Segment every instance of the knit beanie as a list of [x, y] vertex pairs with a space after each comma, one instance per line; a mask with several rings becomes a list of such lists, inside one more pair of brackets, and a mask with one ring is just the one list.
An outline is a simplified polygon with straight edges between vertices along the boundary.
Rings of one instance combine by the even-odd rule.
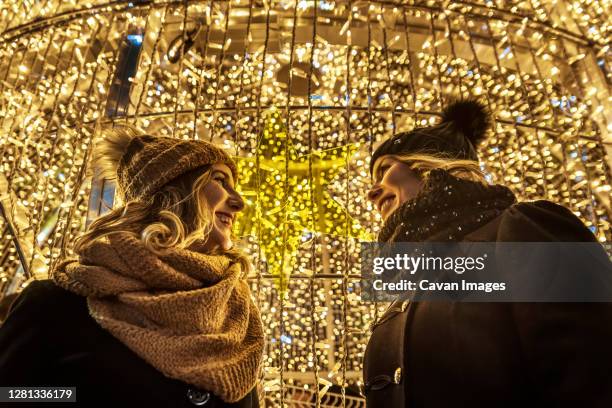
[[478, 145], [485, 137], [486, 132], [490, 125], [490, 116], [484, 105], [474, 100], [462, 100], [452, 102], [443, 110], [441, 123], [430, 127], [416, 128], [410, 131], [396, 134], [378, 146], [372, 156], [370, 163], [370, 173], [372, 174], [376, 160], [384, 155], [395, 154], [405, 154], [416, 153], [442, 155], [449, 157], [478, 161], [476, 150]]
[[211, 143], [199, 140], [186, 140], [167, 137], [158, 137], [147, 134], [135, 127], [126, 125], [117, 125], [112, 129], [108, 129], [103, 132], [105, 137], [96, 147], [95, 160], [101, 169], [103, 176], [111, 178], [116, 177], [118, 191], [124, 202], [135, 200], [146, 200], [167, 183], [184, 174], [201, 167], [205, 167], [218, 163], [225, 163], [230, 169], [235, 180], [237, 176], [237, 171], [235, 163], [227, 153]]

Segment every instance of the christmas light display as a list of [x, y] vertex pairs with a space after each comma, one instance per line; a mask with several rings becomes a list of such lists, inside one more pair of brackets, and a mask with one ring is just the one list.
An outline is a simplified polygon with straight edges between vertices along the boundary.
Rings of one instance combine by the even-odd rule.
[[380, 310], [358, 299], [359, 240], [375, 238], [381, 220], [364, 196], [369, 184], [368, 164], [373, 147], [394, 132], [435, 123], [442, 106], [453, 97], [478, 96], [494, 114], [493, 130], [481, 149], [482, 167], [490, 181], [507, 185], [523, 200], [546, 198], [564, 205], [576, 213], [602, 242], [611, 240], [610, 164], [612, 124], [609, 89], [611, 79], [608, 22], [609, 1], [522, 1], [484, 0], [471, 2], [318, 0], [61, 1], [22, 1], [5, 4], [0, 12], [0, 195], [7, 218], [0, 219], [0, 296], [19, 290], [30, 275], [41, 278], [60, 258], [71, 254], [71, 242], [91, 219], [113, 203], [113, 180], [100, 180], [88, 166], [98, 126], [128, 121], [157, 135], [210, 140], [228, 149], [239, 161], [241, 172], [240, 188], [248, 204], [236, 228], [256, 267], [251, 282], [265, 321], [267, 345], [263, 377], [264, 396], [272, 407], [300, 400], [319, 406], [337, 393], [340, 407], [363, 402], [351, 394], [361, 378], [361, 363], [370, 324]]
[[255, 212], [247, 210], [238, 219], [237, 231], [239, 236], [252, 235], [257, 236], [261, 246], [266, 268], [270, 274], [277, 278], [278, 286], [281, 292], [285, 292], [294, 263], [295, 256], [299, 245], [313, 238], [316, 233], [332, 236], [344, 236], [368, 240], [368, 234], [354, 222], [342, 207], [324, 190], [339, 168], [346, 165], [357, 147], [353, 146], [334, 148], [319, 152], [314, 151], [304, 156], [299, 156], [289, 141], [284, 122], [278, 112], [272, 111], [264, 115], [265, 121], [263, 133], [257, 145], [257, 157], [247, 159], [238, 159], [241, 178], [241, 193], [244, 197], [257, 196], [248, 202]]

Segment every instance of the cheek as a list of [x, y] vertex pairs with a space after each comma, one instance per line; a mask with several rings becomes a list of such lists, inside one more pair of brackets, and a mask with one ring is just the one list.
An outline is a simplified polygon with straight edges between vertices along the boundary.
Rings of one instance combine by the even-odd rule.
[[203, 189], [203, 199], [208, 207], [212, 209], [216, 208], [223, 202], [225, 195], [223, 191], [220, 186], [216, 185], [216, 183], [210, 183]]
[[419, 192], [421, 183], [419, 178], [410, 170], [403, 169], [403, 171], [398, 171], [401, 169], [398, 169], [391, 174], [390, 173], [388, 182], [394, 193], [398, 196], [400, 205], [414, 197]]
[[402, 184], [402, 194], [405, 198], [406, 201], [413, 198], [417, 195], [420, 190], [421, 184], [420, 179], [411, 173], [405, 180]]

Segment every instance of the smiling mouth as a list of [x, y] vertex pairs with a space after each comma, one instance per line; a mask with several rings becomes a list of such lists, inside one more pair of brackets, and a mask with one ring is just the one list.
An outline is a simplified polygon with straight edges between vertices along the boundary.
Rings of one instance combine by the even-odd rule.
[[380, 205], [380, 210], [381, 214], [385, 213], [391, 206], [394, 201], [395, 196], [390, 196], [383, 199], [383, 200]]
[[227, 226], [231, 228], [232, 224], [233, 218], [230, 214], [222, 212], [217, 212], [216, 215], [219, 220], [222, 224]]

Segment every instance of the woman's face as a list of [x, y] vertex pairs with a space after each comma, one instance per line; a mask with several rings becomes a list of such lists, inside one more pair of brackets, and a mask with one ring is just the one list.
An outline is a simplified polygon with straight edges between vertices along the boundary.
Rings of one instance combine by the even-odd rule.
[[209, 251], [220, 247], [226, 251], [232, 247], [231, 234], [232, 225], [236, 218], [236, 214], [244, 208], [244, 201], [234, 188], [235, 186], [231, 170], [227, 165], [219, 163], [211, 166], [211, 180], [204, 186], [202, 194], [205, 201], [212, 214], [212, 228], [204, 245], [204, 249]]
[[374, 184], [367, 194], [368, 199], [372, 202], [382, 216], [383, 221], [400, 206], [407, 201], [416, 196], [421, 189], [423, 184], [422, 181], [414, 171], [410, 169], [408, 165], [390, 156], [381, 156], [375, 164], [373, 179]]

